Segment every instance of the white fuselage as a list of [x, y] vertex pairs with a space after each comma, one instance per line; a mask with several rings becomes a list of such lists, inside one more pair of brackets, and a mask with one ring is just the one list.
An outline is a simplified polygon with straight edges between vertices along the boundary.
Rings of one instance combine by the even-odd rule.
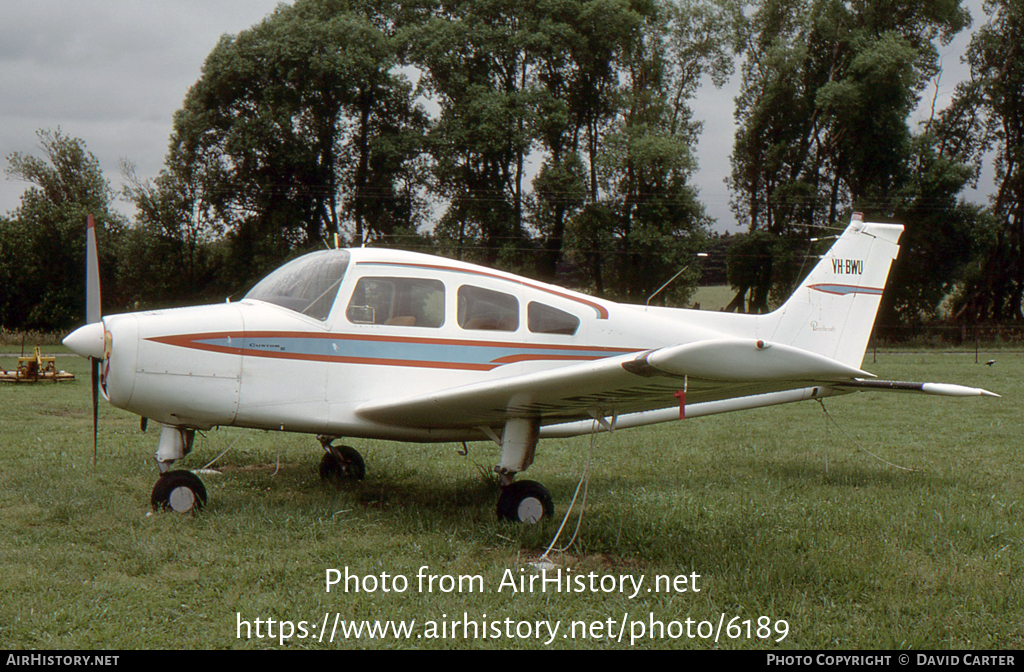
[[[375, 249], [351, 249], [346, 271], [324, 320], [260, 300], [108, 316], [102, 320], [107, 336], [104, 389], [111, 404], [168, 425], [198, 428], [225, 425], [311, 433], [417, 441], [441, 441], [480, 438], [480, 431], [455, 428], [442, 416], [431, 430], [380, 425], [359, 417], [354, 409], [367, 402], [406, 396], [666, 346], [728, 336], [757, 338], [757, 319], [747, 316], [616, 304], [505, 273], [455, 261], [405, 252]], [[413, 296], [416, 306], [402, 308]]]

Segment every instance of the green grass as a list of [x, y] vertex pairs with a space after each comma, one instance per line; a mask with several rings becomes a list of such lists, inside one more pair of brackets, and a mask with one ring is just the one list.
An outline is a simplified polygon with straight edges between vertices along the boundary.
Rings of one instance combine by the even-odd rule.
[[691, 298], [691, 304], [700, 304], [701, 310], [707, 310], [718, 311], [724, 309], [732, 300], [736, 294], [736, 290], [727, 285], [718, 285], [714, 286], [702, 286], [697, 288]]
[[[556, 519], [531, 529], [502, 524], [493, 515], [497, 489], [488, 473], [498, 457], [496, 446], [478, 443], [462, 458], [454, 446], [352, 441], [367, 459], [367, 480], [341, 487], [321, 483], [316, 473], [321, 451], [313, 437], [232, 429], [209, 431], [181, 467], [198, 468], [233, 443], [216, 476], [203, 476], [212, 499], [200, 517], [149, 513], [157, 432], [140, 433], [137, 418], [102, 404], [99, 464], [93, 468], [86, 362], [70, 356], [57, 361], [80, 376], [76, 383], [0, 386], [0, 643], [17, 648], [188, 648], [279, 647], [277, 642], [236, 639], [236, 617], [321, 621], [325, 612], [353, 619], [482, 619], [608, 621], [624, 618], [708, 621], [767, 617], [789, 623], [785, 640], [643, 639], [636, 646], [689, 648], [1018, 648], [1024, 644], [1024, 536], [1020, 442], [1024, 362], [1016, 353], [997, 353], [995, 366], [976, 365], [972, 354], [881, 353], [864, 367], [885, 378], [944, 381], [982, 386], [1005, 395], [1003, 399], [952, 399], [890, 394], [859, 394], [825, 401], [830, 413], [849, 436], [830, 426], [814, 402], [600, 435], [595, 444], [586, 513], [576, 545], [555, 560], [574, 572], [641, 576], [699, 574], [700, 593], [622, 595], [495, 592], [506, 569], [527, 575], [557, 528], [586, 461], [589, 438], [542, 442], [528, 476], [547, 485], [556, 500]], [[387, 639], [332, 643], [292, 639], [287, 648], [408, 647], [541, 648], [535, 640]], [[405, 594], [324, 592], [325, 570], [346, 567], [358, 575], [403, 574], [413, 583]], [[424, 564], [435, 574], [482, 576], [487, 593], [417, 592], [414, 577]], [[625, 648], [609, 639], [557, 639], [553, 647]], [[883, 463], [864, 450], [913, 470], [908, 472]], [[0, 368], [12, 368], [13, 358], [0, 357]]]

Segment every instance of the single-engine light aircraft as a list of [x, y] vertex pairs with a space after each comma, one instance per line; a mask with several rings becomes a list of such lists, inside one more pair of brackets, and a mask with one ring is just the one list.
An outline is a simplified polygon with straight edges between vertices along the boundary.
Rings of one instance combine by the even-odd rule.
[[747, 315], [616, 303], [481, 266], [411, 252], [368, 248], [325, 250], [299, 257], [266, 276], [240, 302], [101, 316], [94, 230], [90, 219], [87, 238], [87, 324], [64, 338], [65, 346], [93, 362], [94, 438], [96, 389], [113, 405], [161, 424], [156, 460], [161, 473], [152, 494], [153, 507], [189, 511], [206, 503], [205, 487], [195, 473], [169, 468], [191, 451], [195, 430], [226, 426], [316, 434], [324, 451], [320, 475], [362, 478], [365, 462], [353, 448], [334, 444], [341, 436], [413, 442], [495, 441], [500, 447], [498, 516], [528, 523], [553, 514], [552, 496], [539, 483], [514, 478], [532, 464], [539, 438], [572, 436], [864, 391], [902, 391], [948, 396], [999, 396], [985, 390], [949, 384], [882, 381], [860, 368], [890, 266], [897, 255], [901, 225], [864, 222], [857, 214], [784, 305], [768, 315]]

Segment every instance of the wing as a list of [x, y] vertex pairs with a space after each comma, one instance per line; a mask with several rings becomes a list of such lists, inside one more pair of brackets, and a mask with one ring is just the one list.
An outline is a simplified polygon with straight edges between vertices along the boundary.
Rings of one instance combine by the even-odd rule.
[[828, 358], [790, 346], [751, 339], [710, 340], [618, 356], [521, 375], [500, 378], [409, 397], [377, 400], [362, 405], [355, 410], [359, 416], [377, 423], [415, 428], [449, 429], [499, 426], [512, 417], [540, 417], [542, 426], [589, 418], [597, 410], [603, 415], [620, 415], [679, 406], [678, 392], [686, 390], [686, 404], [708, 402], [801, 388], [817, 383], [846, 382], [873, 376], [866, 372]]

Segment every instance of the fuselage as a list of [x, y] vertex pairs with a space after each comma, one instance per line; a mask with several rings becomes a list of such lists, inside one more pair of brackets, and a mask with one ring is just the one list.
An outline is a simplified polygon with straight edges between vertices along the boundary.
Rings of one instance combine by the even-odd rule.
[[728, 335], [756, 337], [757, 322], [753, 317], [618, 304], [476, 265], [409, 252], [362, 248], [312, 253], [277, 270], [239, 302], [106, 316], [102, 323], [105, 336], [103, 388], [108, 400], [115, 406], [168, 425], [201, 428], [223, 425], [335, 435], [418, 441], [442, 441], [480, 438], [479, 432], [452, 428], [443, 416], [432, 429], [415, 429], [381, 425], [359, 417], [355, 409], [364, 402], [396, 398], [591, 360]]

